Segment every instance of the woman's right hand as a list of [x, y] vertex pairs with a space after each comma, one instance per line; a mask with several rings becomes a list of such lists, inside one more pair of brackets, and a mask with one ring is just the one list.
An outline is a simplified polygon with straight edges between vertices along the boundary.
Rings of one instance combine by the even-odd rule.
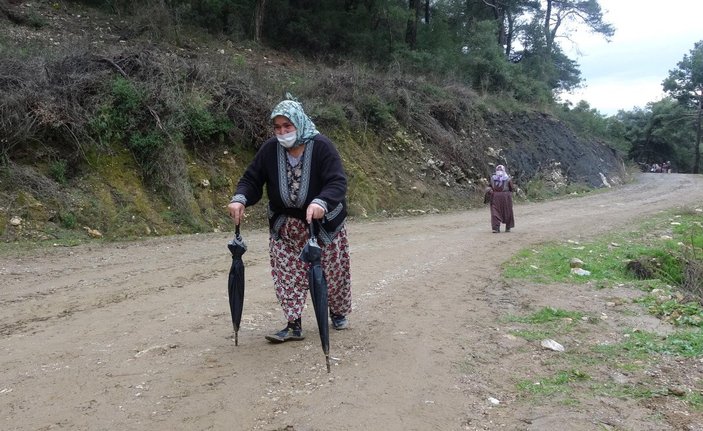
[[230, 217], [234, 220], [235, 225], [239, 225], [241, 221], [244, 216], [245, 207], [242, 203], [238, 202], [233, 202], [228, 205], [228, 210]]

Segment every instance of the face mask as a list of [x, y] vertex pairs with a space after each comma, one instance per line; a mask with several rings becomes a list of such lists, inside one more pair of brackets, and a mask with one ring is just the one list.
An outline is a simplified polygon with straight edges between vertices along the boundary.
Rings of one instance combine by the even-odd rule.
[[296, 132], [297, 131], [293, 131], [282, 135], [276, 135], [276, 137], [279, 141], [280, 145], [287, 149], [292, 148], [295, 143], [297, 139]]

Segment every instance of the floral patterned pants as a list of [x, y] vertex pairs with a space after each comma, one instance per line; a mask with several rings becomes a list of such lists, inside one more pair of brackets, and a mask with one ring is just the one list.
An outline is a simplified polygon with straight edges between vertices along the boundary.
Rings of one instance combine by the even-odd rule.
[[[309, 288], [308, 284], [308, 272], [310, 264], [302, 261], [299, 256], [301, 251], [309, 239], [309, 229], [305, 221], [289, 217], [279, 232], [279, 239], [270, 238], [270, 252], [271, 272], [277, 297], [287, 319], [290, 322], [302, 317], [302, 313], [305, 305]], [[322, 250], [321, 263], [328, 287], [329, 313], [343, 315], [351, 313], [351, 284], [349, 246], [346, 229], [342, 228], [331, 243], [327, 245], [319, 243]]]

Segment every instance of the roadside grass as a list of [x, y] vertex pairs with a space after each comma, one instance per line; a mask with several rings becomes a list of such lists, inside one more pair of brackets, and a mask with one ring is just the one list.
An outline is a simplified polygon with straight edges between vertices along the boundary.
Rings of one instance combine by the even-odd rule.
[[[649, 219], [629, 231], [606, 235], [593, 241], [582, 243], [578, 240], [568, 239], [558, 243], [547, 243], [535, 248], [520, 251], [503, 267], [503, 275], [507, 278], [520, 278], [536, 283], [589, 283], [599, 288], [607, 288], [615, 286], [630, 286], [649, 293], [638, 301], [653, 314], [676, 325], [685, 325], [703, 328], [703, 245], [703, 210], [682, 209]], [[580, 276], [572, 271], [570, 264], [571, 259], [578, 259], [583, 262], [582, 267], [590, 274]]]
[[555, 334], [567, 333], [571, 332], [581, 320], [589, 318], [582, 312], [568, 311], [550, 307], [546, 307], [528, 316], [507, 316], [504, 321], [514, 323], [522, 323], [532, 325], [538, 325], [537, 330], [532, 326], [528, 329], [514, 329], [510, 334], [520, 337], [529, 341], [536, 341], [548, 338], [554, 338]]
[[[544, 364], [556, 369], [552, 374], [518, 379], [515, 383], [521, 398], [540, 403], [550, 401], [568, 405], [577, 405], [586, 393], [597, 396], [638, 400], [671, 395], [669, 387], [647, 377], [647, 371], [655, 366], [666, 356], [684, 360], [688, 358], [697, 359], [703, 357], [703, 331], [696, 329], [686, 329], [664, 336], [646, 331], [628, 330], [623, 335], [623, 341], [610, 344], [584, 345], [544, 360]], [[579, 326], [595, 321], [582, 313], [546, 307], [527, 316], [511, 316], [507, 320], [537, 327], [537, 329], [515, 330], [510, 332], [531, 342], [547, 338], [564, 338]], [[703, 412], [703, 393], [698, 387], [677, 397], [693, 410]], [[612, 377], [614, 372], [629, 376], [624, 382], [616, 382]]]
[[[571, 239], [522, 251], [504, 266], [504, 277], [524, 279], [536, 283], [589, 283], [596, 288], [629, 287], [642, 290], [645, 294], [633, 302], [641, 305], [648, 312], [677, 327], [675, 331], [665, 336], [645, 331], [622, 328], [621, 341], [596, 345], [583, 343], [544, 361], [553, 371], [547, 375], [518, 378], [515, 383], [521, 398], [535, 402], [554, 402], [571, 405], [578, 404], [585, 394], [637, 400], [672, 395], [671, 387], [648, 377], [647, 371], [669, 358], [680, 364], [703, 359], [703, 299], [701, 295], [703, 278], [697, 272], [703, 256], [703, 211], [684, 209], [669, 212], [647, 220], [627, 231], [608, 235], [586, 243]], [[587, 323], [596, 323], [600, 320], [579, 311], [545, 307], [526, 315], [508, 316], [502, 320], [515, 324], [510, 333], [526, 340], [565, 339], [589, 330]], [[703, 389], [694, 385], [686, 391], [675, 396], [692, 410], [703, 413]], [[570, 262], [574, 257], [580, 259], [589, 275], [577, 275], [571, 272]], [[621, 382], [611, 378], [614, 372], [629, 376]], [[645, 272], [631, 262], [650, 263]]]

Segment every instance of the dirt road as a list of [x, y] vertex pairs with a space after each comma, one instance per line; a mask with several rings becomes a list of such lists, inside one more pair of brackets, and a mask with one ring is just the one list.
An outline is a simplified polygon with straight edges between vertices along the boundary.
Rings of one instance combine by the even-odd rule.
[[[305, 341], [271, 345], [263, 335], [284, 325], [269, 277], [266, 232], [245, 230], [246, 298], [238, 347], [233, 343], [226, 288], [230, 259], [226, 246], [229, 234], [179, 236], [132, 243], [57, 247], [28, 255], [0, 257], [0, 356], [0, 430], [484, 430], [613, 429], [630, 430], [701, 429], [695, 413], [653, 415], [652, 405], [614, 398], [584, 398], [574, 405], [523, 402], [517, 394], [516, 381], [548, 372], [552, 353], [509, 334], [504, 317], [550, 306], [599, 314], [606, 309], [606, 294], [589, 285], [537, 286], [500, 278], [497, 268], [517, 250], [548, 240], [582, 240], [604, 232], [625, 228], [643, 217], [677, 205], [703, 205], [703, 176], [642, 174], [637, 182], [608, 192], [551, 202], [516, 205], [516, 228], [512, 233], [491, 234], [487, 209], [372, 222], [351, 222], [348, 227], [352, 249], [354, 304], [350, 330], [331, 332], [332, 373], [326, 372], [310, 304], [302, 323], [308, 335]], [[644, 326], [649, 330], [666, 330], [662, 324], [633, 305], [622, 312], [609, 311], [609, 319], [589, 336], [617, 341], [624, 327]], [[625, 290], [607, 295], [633, 296], [639, 293]], [[701, 377], [701, 364], [685, 372]]]

